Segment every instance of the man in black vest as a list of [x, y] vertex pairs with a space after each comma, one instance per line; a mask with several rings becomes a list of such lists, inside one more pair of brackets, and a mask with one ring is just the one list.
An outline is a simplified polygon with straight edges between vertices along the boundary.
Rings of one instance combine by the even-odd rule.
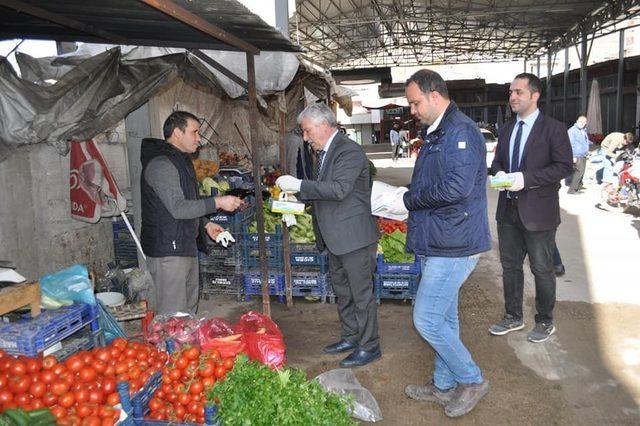
[[[199, 121], [195, 115], [182, 111], [175, 111], [166, 120], [163, 126], [164, 140], [149, 138], [143, 139], [141, 147], [141, 160], [143, 167], [141, 176], [142, 220], [141, 242], [143, 250], [147, 257], [147, 265], [154, 282], [149, 298], [150, 307], [158, 314], [165, 314], [179, 311], [195, 313], [198, 301], [198, 282], [197, 239], [201, 224], [200, 218], [217, 210], [234, 211], [243, 204], [238, 197], [228, 196], [200, 199], [195, 172], [190, 157], [200, 146]], [[214, 240], [225, 229], [209, 221], [204, 227], [209, 237]]]

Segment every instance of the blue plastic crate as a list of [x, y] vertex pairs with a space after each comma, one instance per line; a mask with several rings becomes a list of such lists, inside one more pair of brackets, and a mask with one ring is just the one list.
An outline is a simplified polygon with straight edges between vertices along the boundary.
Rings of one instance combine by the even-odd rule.
[[328, 272], [328, 257], [325, 253], [321, 253], [316, 250], [314, 251], [294, 251], [297, 247], [293, 245], [291, 247], [290, 261], [290, 265], [298, 267], [311, 266], [316, 266], [320, 268], [320, 272], [324, 274]]
[[[243, 286], [246, 301], [249, 301], [251, 295], [262, 295], [262, 284], [259, 271], [253, 271], [243, 273]], [[280, 296], [284, 296], [285, 286], [285, 280], [284, 275], [271, 272], [269, 272], [268, 282], [270, 295]]]
[[[282, 271], [284, 268], [283, 239], [281, 227], [277, 226], [275, 233], [265, 233], [265, 240], [267, 267], [271, 270], [275, 270]], [[243, 267], [247, 270], [254, 269], [260, 267], [259, 244], [259, 233], [247, 233], [247, 228], [243, 226], [242, 238], [241, 236], [242, 258]]]
[[56, 310], [45, 310], [35, 318], [26, 318], [17, 322], [0, 324], [0, 348], [13, 355], [22, 355], [33, 357], [53, 345], [61, 341], [90, 323], [92, 331], [99, 331], [97, 307], [82, 303], [75, 303], [70, 306], [64, 306]]
[[414, 262], [410, 263], [395, 263], [385, 262], [383, 254], [378, 254], [377, 259], [377, 274], [406, 274], [419, 275], [421, 271], [420, 261], [416, 258]]
[[327, 292], [328, 274], [320, 274], [312, 272], [298, 272], [296, 273], [292, 273], [292, 296], [313, 296], [320, 297], [323, 304], [326, 300]]
[[96, 347], [101, 346], [100, 343], [103, 340], [102, 335], [102, 329], [95, 332], [87, 330], [78, 335], [70, 336], [62, 342], [62, 348], [52, 353], [60, 363], [75, 353], [85, 350], [90, 350]]
[[375, 293], [377, 301], [379, 304], [381, 299], [391, 299], [414, 300], [419, 282], [419, 275], [407, 274], [404, 275], [398, 274], [385, 275], [381, 274], [375, 274], [374, 279]]
[[231, 230], [232, 232], [236, 232], [240, 231], [241, 227], [251, 222], [255, 216], [256, 210], [255, 202], [253, 197], [247, 197], [244, 201], [249, 204], [249, 206], [241, 210], [231, 213], [221, 212], [210, 216], [211, 221]]

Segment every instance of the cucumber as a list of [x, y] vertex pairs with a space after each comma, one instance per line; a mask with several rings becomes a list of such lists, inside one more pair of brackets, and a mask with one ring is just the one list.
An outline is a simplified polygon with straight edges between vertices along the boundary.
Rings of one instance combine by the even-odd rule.
[[64, 306], [56, 299], [48, 296], [44, 294], [41, 294], [41, 307], [45, 309], [49, 309], [54, 310]]

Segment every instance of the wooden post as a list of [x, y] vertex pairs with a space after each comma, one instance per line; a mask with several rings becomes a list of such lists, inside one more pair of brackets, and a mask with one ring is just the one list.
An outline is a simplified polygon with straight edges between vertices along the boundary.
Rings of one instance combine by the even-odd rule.
[[253, 173], [253, 177], [255, 189], [256, 207], [256, 215], [260, 264], [260, 272], [262, 287], [263, 311], [264, 315], [270, 317], [270, 300], [268, 288], [268, 271], [266, 255], [266, 246], [264, 220], [263, 203], [260, 172], [261, 158], [261, 148], [256, 134], [258, 113], [257, 106], [254, 53], [246, 52], [247, 70], [248, 98], [249, 127], [251, 138]]

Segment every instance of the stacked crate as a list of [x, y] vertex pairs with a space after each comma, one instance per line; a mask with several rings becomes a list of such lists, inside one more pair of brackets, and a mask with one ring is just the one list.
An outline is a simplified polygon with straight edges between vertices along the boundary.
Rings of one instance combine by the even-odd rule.
[[319, 253], [314, 243], [306, 244], [293, 243], [292, 241], [290, 258], [292, 282], [292, 296], [310, 296], [319, 297], [322, 303], [326, 301], [330, 288], [330, 282], [328, 272], [328, 259], [326, 253]]
[[199, 253], [199, 276], [201, 297], [206, 300], [213, 294], [225, 294], [234, 295], [240, 300], [243, 290], [243, 280], [242, 233], [242, 228], [252, 221], [255, 214], [255, 204], [251, 199], [247, 199], [248, 206], [242, 210], [229, 214], [225, 213], [211, 215], [210, 220], [222, 226], [233, 235], [236, 242], [231, 244], [226, 248], [210, 240], [207, 245], [208, 253]]
[[[112, 220], [114, 255], [115, 263], [123, 269], [135, 267], [138, 267], [137, 246], [133, 237], [129, 231], [124, 220], [120, 217], [114, 217]], [[133, 216], [127, 215], [128, 219], [133, 228]]]
[[385, 262], [382, 254], [379, 254], [377, 260], [377, 270], [374, 279], [374, 285], [376, 298], [378, 305], [382, 299], [389, 299], [414, 300], [416, 295], [418, 286], [420, 279], [420, 264], [418, 259], [411, 263], [393, 263]]
[[[257, 295], [262, 294], [261, 282], [259, 246], [259, 234], [248, 231], [247, 226], [244, 226], [241, 235], [242, 261], [244, 273], [243, 274], [243, 287], [246, 301], [249, 301], [252, 295]], [[269, 295], [277, 296], [281, 300], [283, 299], [285, 290], [283, 245], [283, 234], [280, 226], [276, 226], [275, 233], [265, 233], [266, 255], [268, 274]]]

